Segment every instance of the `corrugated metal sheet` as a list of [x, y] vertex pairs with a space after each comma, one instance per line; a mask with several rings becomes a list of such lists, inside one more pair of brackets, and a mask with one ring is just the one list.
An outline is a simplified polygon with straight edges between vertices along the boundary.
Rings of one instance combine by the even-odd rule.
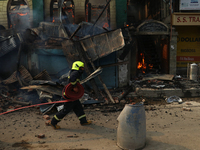
[[[20, 78], [21, 79], [26, 83], [29, 83], [32, 79], [33, 81], [33, 79], [31, 75], [28, 71], [24, 66], [20, 66], [19, 68]], [[3, 83], [6, 84], [10, 84], [15, 82], [18, 81], [17, 75], [17, 71], [15, 71], [10, 77], [5, 80], [3, 80]]]
[[34, 77], [34, 80], [51, 80], [51, 78], [47, 71], [45, 70], [43, 70], [43, 71], [39, 73], [39, 74]]
[[11, 51], [17, 48], [16, 38], [12, 36], [5, 37], [1, 37], [0, 35], [0, 57], [1, 57]]
[[116, 29], [118, 30], [111, 31], [97, 35], [74, 42], [68, 40], [64, 40], [62, 44], [63, 44], [63, 49], [64, 53], [67, 58], [72, 59], [76, 60], [78, 56], [78, 51], [77, 49], [79, 48], [77, 42], [81, 42], [80, 43], [83, 48], [88, 54], [92, 61], [94, 61], [98, 59], [106, 56], [109, 54], [119, 50], [123, 48], [125, 44], [124, 39], [122, 34], [121, 29]]

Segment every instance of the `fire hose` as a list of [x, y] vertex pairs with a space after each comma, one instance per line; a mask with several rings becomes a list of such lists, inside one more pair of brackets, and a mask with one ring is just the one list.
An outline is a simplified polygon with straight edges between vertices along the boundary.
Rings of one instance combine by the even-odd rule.
[[79, 83], [77, 83], [78, 91], [78, 93], [74, 92], [73, 89], [73, 85], [72, 87], [71, 83], [67, 85], [66, 85], [64, 89], [63, 88], [63, 92], [65, 92], [67, 97], [70, 98], [65, 100], [59, 101], [57, 101], [45, 103], [38, 104], [27, 106], [22, 107], [11, 110], [1, 113], [0, 114], [1, 115], [9, 113], [15, 111], [22, 109], [27, 108], [38, 106], [49, 104], [62, 103], [67, 102], [71, 102], [77, 100], [82, 97], [84, 93], [84, 89], [82, 85]]
[[71, 98], [70, 99], [59, 101], [44, 103], [38, 104], [27, 106], [22, 107], [14, 109], [1, 113], [0, 114], [1, 115], [2, 115], [18, 110], [22, 109], [27, 108], [38, 106], [50, 104], [63, 103], [67, 102], [71, 102], [77, 100], [82, 97], [84, 93], [84, 89], [82, 85], [79, 83], [77, 83], [77, 88], [78, 86], [79, 91], [80, 92], [76, 93], [72, 91], [73, 87], [71, 84], [66, 85], [66, 87], [65, 87], [63, 92], [65, 92], [67, 97]]
[[15, 111], [22, 109], [33, 107], [38, 106], [49, 104], [60, 103], [68, 102], [73, 101], [75, 100], [73, 100], [67, 99], [69, 100], [57, 101], [51, 102], [38, 104], [27, 106], [22, 107], [11, 110], [1, 113], [0, 114], [1, 115], [9, 113]]
[[80, 84], [82, 84], [93, 78], [102, 72], [102, 68], [100, 67], [96, 70], [90, 75], [79, 83], [77, 84], [79, 91], [78, 93], [73, 92], [72, 90], [73, 86], [71, 84], [64, 86], [67, 87], [63, 89], [66, 94], [66, 96], [70, 99], [60, 101], [56, 101], [52, 102], [43, 103], [27, 106], [22, 107], [14, 109], [1, 113], [0, 114], [1, 115], [5, 114], [19, 110], [27, 108], [29, 108], [37, 106], [45, 105], [50, 104], [61, 103], [74, 101], [82, 97], [84, 93], [84, 89], [82, 85]]

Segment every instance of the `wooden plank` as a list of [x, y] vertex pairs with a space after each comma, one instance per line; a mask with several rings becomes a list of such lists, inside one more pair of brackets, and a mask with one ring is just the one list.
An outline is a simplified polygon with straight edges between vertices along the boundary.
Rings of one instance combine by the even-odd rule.
[[[104, 89], [110, 100], [114, 103], [115, 103], [115, 102], [110, 93], [106, 85], [103, 81], [100, 75], [98, 75], [98, 78], [102, 85], [103, 85]], [[90, 63], [92, 66], [95, 71], [96, 69], [96, 68], [94, 64], [91, 60], [87, 54], [87, 52], [85, 52], [86, 57], [87, 57], [90, 62]], [[80, 41], [81, 44], [84, 50], [85, 50], [84, 44]]]
[[172, 80], [174, 76], [175, 75], [167, 74], [159, 74], [153, 75], [153, 74], [148, 77], [144, 77], [142, 80], [144, 81], [145, 80], [152, 80], [156, 79], [163, 80]]
[[31, 89], [36, 89], [40, 90], [53, 94], [57, 95], [62, 96], [62, 94], [63, 86], [59, 86], [45, 85], [29, 85], [31, 86], [26, 86], [19, 89], [28, 89], [26, 90]]

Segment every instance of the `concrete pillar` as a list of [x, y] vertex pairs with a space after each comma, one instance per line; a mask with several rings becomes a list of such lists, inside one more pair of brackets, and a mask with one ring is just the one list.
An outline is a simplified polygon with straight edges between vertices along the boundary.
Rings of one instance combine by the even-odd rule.
[[0, 1], [0, 21], [1, 23], [0, 24], [2, 25], [7, 29], [8, 28], [7, 13], [7, 5], [8, 1]]
[[85, 21], [85, 0], [74, 0], [74, 5], [75, 9], [74, 7], [75, 19], [75, 24], [77, 24], [83, 21]]
[[111, 0], [110, 5], [110, 27], [112, 30], [117, 28], [116, 21], [116, 0]]
[[50, 22], [51, 21], [50, 14], [50, 6], [51, 0], [44, 0], [44, 11], [45, 15], [44, 13], [45, 17], [44, 19], [46, 22]]
[[30, 18], [30, 24], [32, 27], [33, 23], [33, 11], [32, 0], [25, 0], [25, 1], [27, 4], [30, 10], [30, 14], [29, 12]]
[[170, 54], [169, 61], [169, 74], [176, 75], [176, 67], [177, 59], [176, 61], [177, 51], [177, 35], [178, 35], [176, 31], [175, 33], [175, 28], [172, 28], [172, 32], [170, 44], [170, 48], [169, 49], [170, 51], [169, 56]]

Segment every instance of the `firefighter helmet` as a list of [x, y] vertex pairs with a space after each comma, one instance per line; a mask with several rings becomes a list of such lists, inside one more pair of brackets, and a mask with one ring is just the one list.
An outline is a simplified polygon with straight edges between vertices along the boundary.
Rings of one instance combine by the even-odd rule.
[[84, 67], [84, 63], [80, 61], [75, 61], [72, 65], [72, 70], [79, 70], [81, 68], [79, 67]]

